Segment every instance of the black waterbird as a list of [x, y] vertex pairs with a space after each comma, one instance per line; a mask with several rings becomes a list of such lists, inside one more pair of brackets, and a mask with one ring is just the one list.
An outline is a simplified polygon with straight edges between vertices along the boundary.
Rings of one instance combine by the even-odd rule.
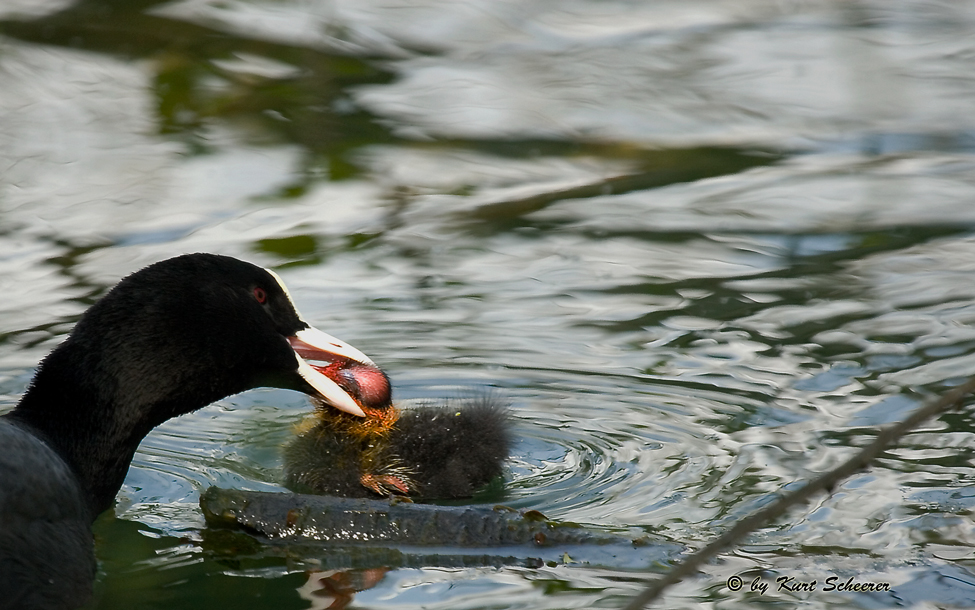
[[[85, 313], [66, 340], [42, 361], [30, 386], [16, 408], [0, 418], [0, 606], [18, 609], [58, 609], [79, 607], [90, 597], [95, 571], [94, 547], [90, 526], [96, 516], [111, 506], [141, 440], [156, 426], [170, 418], [198, 409], [214, 401], [261, 385], [301, 390], [329, 406], [357, 416], [380, 416], [390, 408], [389, 384], [384, 374], [359, 350], [311, 327], [301, 319], [283, 283], [274, 272], [229, 257], [207, 254], [190, 254], [160, 262], [128, 276]], [[371, 380], [366, 391], [352, 383], [361, 377]]]

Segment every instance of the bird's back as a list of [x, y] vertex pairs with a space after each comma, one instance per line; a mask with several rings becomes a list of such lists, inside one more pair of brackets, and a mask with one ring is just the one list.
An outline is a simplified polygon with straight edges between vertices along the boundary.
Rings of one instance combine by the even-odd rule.
[[26, 428], [5, 418], [0, 419], [0, 546], [0, 607], [28, 610], [50, 610], [76, 607], [79, 599], [86, 599], [90, 595], [95, 569], [93, 542], [90, 528], [91, 516], [74, 474], [56, 452]]

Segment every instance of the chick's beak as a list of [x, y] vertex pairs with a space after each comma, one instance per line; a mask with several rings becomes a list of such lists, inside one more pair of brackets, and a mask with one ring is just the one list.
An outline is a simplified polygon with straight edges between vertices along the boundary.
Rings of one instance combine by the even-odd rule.
[[362, 417], [388, 408], [391, 403], [391, 393], [388, 379], [369, 357], [354, 347], [328, 334], [309, 326], [287, 338], [295, 352], [298, 363], [297, 372], [318, 394], [321, 399], [339, 410]]

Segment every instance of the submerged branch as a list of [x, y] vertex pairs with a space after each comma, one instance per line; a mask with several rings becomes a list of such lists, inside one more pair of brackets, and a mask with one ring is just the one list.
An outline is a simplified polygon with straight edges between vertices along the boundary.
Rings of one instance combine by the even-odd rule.
[[813, 495], [824, 491], [830, 494], [837, 483], [866, 467], [893, 443], [906, 433], [927, 419], [957, 406], [969, 394], [975, 391], [975, 379], [971, 379], [939, 398], [922, 406], [901, 422], [881, 429], [875, 439], [852, 457], [835, 468], [821, 475], [795, 491], [787, 493], [777, 500], [736, 523], [733, 527], [703, 548], [687, 557], [664, 576], [652, 582], [626, 605], [622, 610], [638, 610], [657, 599], [666, 588], [697, 572], [700, 567], [724, 549], [734, 544], [746, 535], [769, 524], [794, 505], [808, 501]]

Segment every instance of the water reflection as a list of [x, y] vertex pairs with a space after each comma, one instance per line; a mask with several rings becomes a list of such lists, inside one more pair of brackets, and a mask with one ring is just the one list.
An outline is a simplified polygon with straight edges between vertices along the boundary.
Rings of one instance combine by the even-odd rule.
[[326, 609], [341, 610], [349, 606], [353, 601], [356, 593], [376, 586], [382, 579], [388, 570], [384, 569], [367, 570], [314, 572], [308, 574], [308, 582], [299, 591], [300, 596], [311, 604], [308, 608], [317, 610]]

